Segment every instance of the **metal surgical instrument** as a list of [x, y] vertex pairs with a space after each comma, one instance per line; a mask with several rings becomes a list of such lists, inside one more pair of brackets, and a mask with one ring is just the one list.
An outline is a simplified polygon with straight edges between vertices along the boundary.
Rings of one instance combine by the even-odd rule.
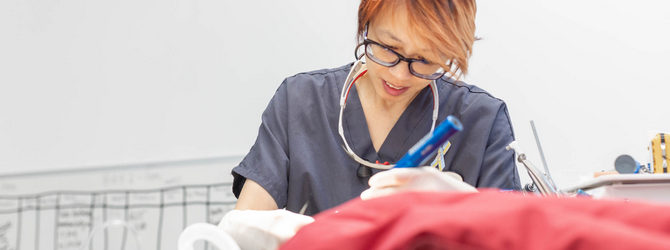
[[516, 160], [524, 165], [529, 175], [535, 186], [538, 190], [541, 195], [546, 196], [555, 196], [561, 194], [550, 175], [546, 162], [533, 121], [530, 121], [531, 125], [536, 142], [541, 155], [542, 160], [544, 164], [545, 172], [541, 171], [527, 159], [526, 155], [521, 149], [516, 140], [512, 142], [505, 148], [508, 150], [513, 150], [516, 154]]

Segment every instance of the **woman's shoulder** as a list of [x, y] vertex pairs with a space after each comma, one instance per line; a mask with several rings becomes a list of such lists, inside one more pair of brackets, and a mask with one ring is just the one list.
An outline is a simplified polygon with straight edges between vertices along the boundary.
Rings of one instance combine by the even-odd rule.
[[336, 110], [339, 106], [339, 96], [345, 79], [351, 67], [351, 63], [343, 66], [335, 68], [315, 70], [296, 74], [292, 76], [285, 78], [274, 95], [285, 102], [289, 109], [293, 110], [292, 114], [300, 114], [313, 111], [315, 107], [320, 107], [329, 111]]
[[293, 89], [300, 89], [320, 87], [337, 87], [343, 83], [350, 69], [352, 64], [350, 63], [339, 67], [322, 69], [304, 72], [302, 72], [286, 78], [284, 81], [288, 88]]
[[469, 84], [462, 81], [458, 81], [450, 78], [441, 78], [438, 82], [439, 90], [442, 102], [446, 101], [453, 107], [461, 110], [466, 109], [495, 109], [495, 111], [506, 105], [502, 99], [496, 97], [485, 90], [475, 85]]
[[440, 85], [440, 99], [446, 109], [445, 113], [440, 112], [443, 115], [454, 115], [459, 118], [463, 125], [469, 131], [463, 133], [462, 137], [470, 141], [471, 145], [474, 141], [479, 141], [487, 145], [491, 139], [492, 133], [503, 134], [510, 135], [512, 139], [514, 136], [512, 129], [511, 121], [507, 107], [504, 101], [481, 88], [461, 81], [456, 81], [452, 79], [444, 79]]

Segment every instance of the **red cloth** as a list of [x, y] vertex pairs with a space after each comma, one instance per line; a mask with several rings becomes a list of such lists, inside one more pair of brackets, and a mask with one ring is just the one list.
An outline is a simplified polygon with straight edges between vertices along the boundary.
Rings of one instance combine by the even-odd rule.
[[590, 249], [670, 249], [670, 206], [635, 202], [598, 200], [587, 198], [546, 198], [512, 192], [501, 192], [493, 190], [486, 190], [480, 193], [456, 193], [440, 192], [405, 193], [364, 201], [356, 199], [316, 215], [315, 222], [304, 227], [291, 239], [282, 246], [280, 250], [303, 249], [344, 249], [348, 250], [407, 249]]

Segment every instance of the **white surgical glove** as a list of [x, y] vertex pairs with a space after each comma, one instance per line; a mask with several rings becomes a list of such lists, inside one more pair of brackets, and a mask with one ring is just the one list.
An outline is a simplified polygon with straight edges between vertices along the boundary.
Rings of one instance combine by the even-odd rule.
[[473, 192], [477, 192], [476, 188], [462, 181], [461, 176], [453, 172], [442, 172], [433, 167], [419, 167], [417, 168], [394, 168], [390, 170], [377, 173], [369, 179], [370, 188], [362, 192], [360, 197], [364, 200], [404, 191], [450, 191]]
[[315, 221], [312, 217], [295, 213], [282, 209], [275, 210], [232, 210], [227, 213], [220, 222], [219, 227], [231, 236], [235, 240], [242, 250], [269, 249], [276, 249], [283, 243], [295, 235], [295, 234], [301, 227]]

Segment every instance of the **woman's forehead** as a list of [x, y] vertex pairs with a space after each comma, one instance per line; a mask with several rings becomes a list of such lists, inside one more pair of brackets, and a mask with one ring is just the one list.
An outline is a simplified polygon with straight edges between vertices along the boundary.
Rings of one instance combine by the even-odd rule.
[[368, 34], [373, 34], [373, 38], [379, 39], [384, 43], [398, 48], [398, 52], [407, 57], [422, 57], [437, 63], [447, 61], [448, 57], [440, 52], [440, 48], [436, 48], [430, 36], [435, 34], [430, 33], [431, 27], [417, 27], [414, 25], [426, 25], [426, 22], [416, 23], [417, 13], [410, 13], [406, 5], [401, 3], [403, 1], [395, 1], [397, 2], [387, 4], [380, 9], [375, 15], [371, 17], [368, 26]]
[[370, 21], [368, 29], [368, 33], [372, 32], [381, 38], [388, 39], [401, 44], [404, 46], [409, 46], [414, 47], [417, 51], [430, 52], [429, 46], [421, 39], [416, 29], [413, 28], [406, 9], [400, 6], [390, 7], [390, 6], [378, 12]]
[[370, 26], [381, 32], [383, 32], [397, 40], [401, 42], [406, 42], [408, 34], [412, 30], [409, 26], [409, 19], [407, 11], [405, 8], [401, 8], [397, 6], [393, 7], [391, 6], [387, 6], [381, 9], [376, 15], [371, 18], [370, 22]]
[[430, 60], [434, 60], [434, 52], [429, 44], [421, 39], [410, 31], [404, 28], [400, 28], [396, 25], [385, 25], [389, 23], [386, 23], [381, 22], [379, 26], [375, 25], [370, 25], [368, 32], [373, 40], [377, 40], [382, 43], [393, 47], [404, 56], [414, 58], [422, 57]]
[[[389, 40], [403, 46], [412, 47], [412, 49], [422, 53], [428, 53], [432, 52], [428, 47], [423, 44], [420, 39], [417, 39], [415, 35], [411, 34], [407, 35], [406, 32], [396, 30], [383, 27], [378, 27], [380, 28], [375, 29], [375, 35], [386, 40]], [[400, 33], [399, 36], [395, 34]]]

